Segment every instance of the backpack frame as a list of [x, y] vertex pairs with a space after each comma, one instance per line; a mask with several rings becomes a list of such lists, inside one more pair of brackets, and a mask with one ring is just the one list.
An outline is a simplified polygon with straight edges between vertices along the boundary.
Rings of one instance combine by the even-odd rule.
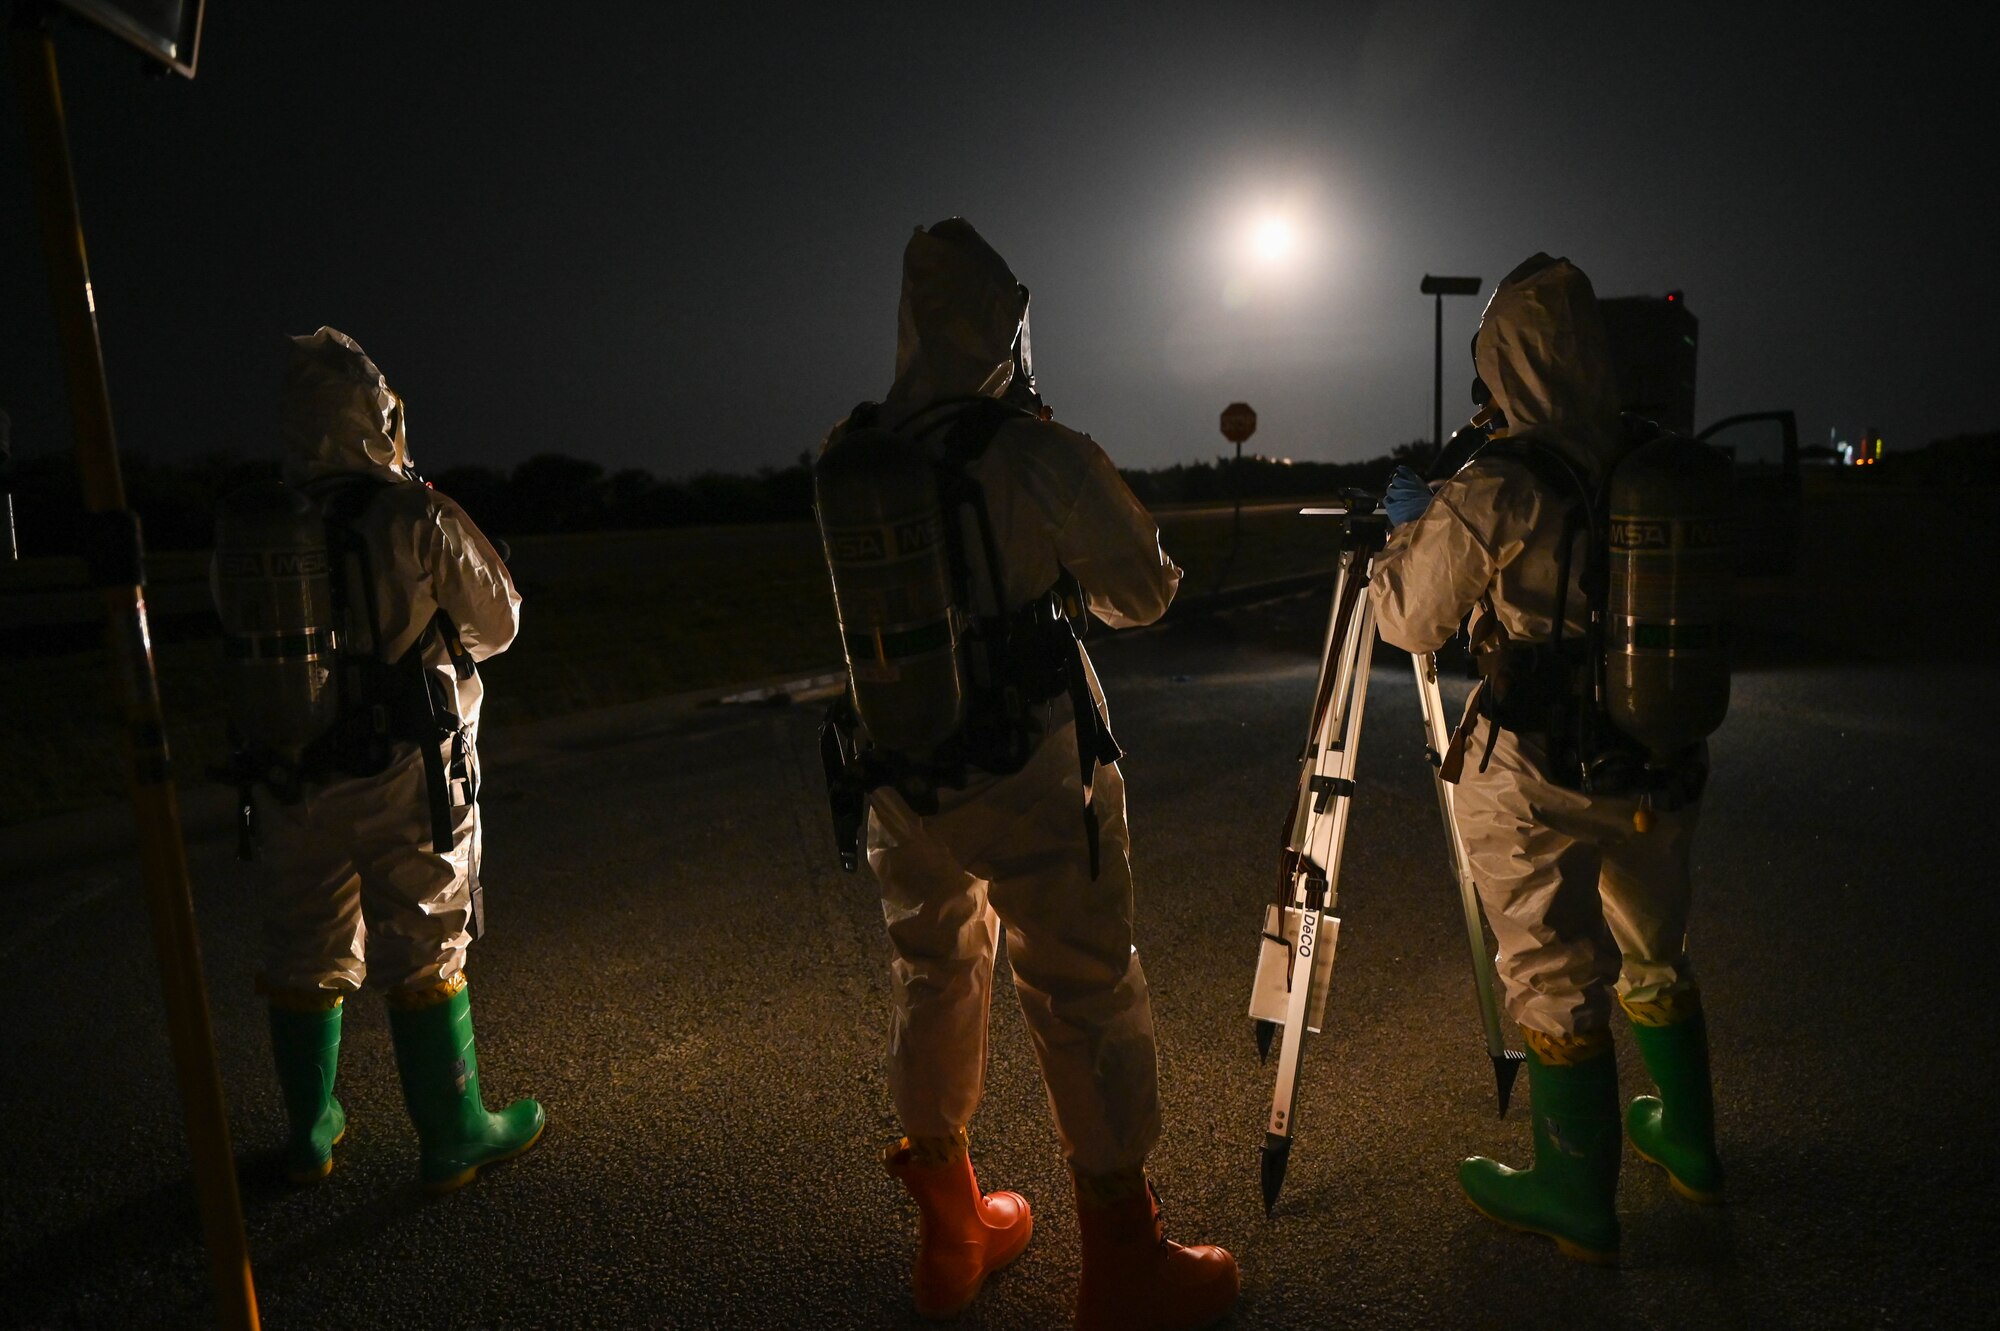
[[[982, 487], [968, 472], [1004, 425], [1037, 417], [991, 398], [973, 395], [933, 403], [896, 425], [895, 432], [923, 441], [938, 437], [932, 448], [955, 601], [961, 613], [960, 648], [967, 683], [965, 717], [957, 733], [926, 755], [904, 754], [863, 743], [851, 694], [845, 692], [830, 705], [821, 726], [821, 750], [841, 867], [856, 871], [870, 793], [891, 787], [920, 815], [936, 814], [941, 789], [964, 789], [978, 772], [1008, 776], [1025, 766], [1043, 734], [1034, 709], [1067, 693], [1075, 716], [1087, 843], [1093, 879], [1100, 866], [1099, 828], [1092, 800], [1094, 770], [1123, 756], [1090, 689], [1079, 646], [1088, 617], [1083, 589], [1065, 567], [1051, 586], [1019, 610], [1006, 610], [1002, 566]], [[879, 404], [865, 401], [854, 409], [843, 428], [878, 428]], [[972, 566], [975, 549], [983, 569]]]

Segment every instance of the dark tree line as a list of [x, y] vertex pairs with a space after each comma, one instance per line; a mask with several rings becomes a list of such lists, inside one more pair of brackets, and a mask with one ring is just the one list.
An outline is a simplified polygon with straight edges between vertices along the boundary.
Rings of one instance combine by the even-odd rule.
[[1422, 470], [1430, 455], [1430, 444], [1420, 441], [1398, 446], [1387, 455], [1357, 462], [1285, 461], [1254, 455], [1238, 459], [1227, 457], [1151, 470], [1125, 470], [1120, 472], [1134, 492], [1146, 504], [1207, 503], [1331, 496], [1351, 487], [1380, 494], [1397, 464], [1408, 463]]
[[[636, 467], [609, 472], [596, 461], [543, 453], [508, 470], [474, 466], [449, 468], [428, 477], [437, 489], [455, 499], [485, 529], [496, 536], [811, 520], [812, 484], [809, 459], [748, 474], [706, 473], [683, 479], [662, 479]], [[220, 453], [172, 463], [129, 452], [122, 458], [129, 503], [140, 515], [149, 549], [201, 550], [212, 544], [215, 505], [222, 496], [243, 485], [279, 475], [277, 462]], [[1280, 462], [1260, 457], [1228, 458], [1122, 473], [1142, 500], [1157, 504], [1281, 498], [1332, 493], [1350, 485], [1380, 489], [1395, 462], [1410, 456], [1406, 445], [1391, 456], [1360, 463]], [[80, 554], [83, 511], [72, 457], [62, 452], [17, 459], [5, 481], [13, 495], [23, 555]]]
[[485, 467], [456, 467], [430, 477], [434, 485], [464, 507], [484, 529], [506, 536], [537, 533], [637, 529], [672, 526], [806, 520], [812, 513], [812, 481], [806, 458], [784, 468], [765, 467], [750, 475], [705, 473], [683, 480], [663, 480], [638, 467], [609, 472], [595, 462], [557, 454], [540, 454], [507, 472]]
[[1992, 485], [2000, 481], [2000, 431], [1960, 435], [1938, 440], [1919, 450], [1898, 450], [1886, 452], [1876, 466], [1867, 469], [1873, 479], [1885, 482], [1929, 486], [1951, 486]]
[[[589, 460], [545, 453], [508, 470], [457, 466], [427, 477], [437, 489], [458, 501], [482, 528], [497, 536], [688, 525], [804, 520], [811, 517], [811, 475], [803, 460], [785, 468], [765, 468], [752, 475], [705, 474], [682, 480], [660, 480], [640, 468], [611, 472]], [[130, 452], [122, 460], [129, 505], [139, 513], [148, 549], [201, 551], [212, 545], [216, 501], [239, 486], [279, 476], [277, 461], [218, 454], [187, 461], [163, 462]], [[80, 554], [83, 509], [72, 456], [64, 452], [17, 459], [3, 481], [12, 494], [23, 556]]]
[[[454, 467], [430, 477], [437, 488], [459, 502], [483, 528], [496, 536], [811, 520], [812, 491], [809, 459], [744, 475], [707, 473], [684, 479], [661, 479], [636, 467], [609, 472], [597, 462], [556, 454], [540, 454], [512, 468]], [[1430, 452], [1427, 442], [1401, 444], [1386, 455], [1360, 462], [1282, 461], [1254, 455], [1121, 473], [1141, 500], [1152, 505], [1327, 497], [1352, 487], [1380, 493], [1396, 464], [1408, 462], [1422, 470]], [[149, 549], [201, 550], [211, 546], [216, 500], [237, 487], [279, 474], [276, 461], [218, 453], [191, 460], [168, 462], [133, 453], [122, 458], [129, 502], [140, 513]], [[12, 493], [23, 556], [81, 554], [82, 509], [72, 456], [61, 452], [17, 459], [0, 479]], [[1989, 483], [2000, 470], [2000, 431], [1937, 441], [1924, 449], [1888, 453], [1872, 479], [1928, 484]]]

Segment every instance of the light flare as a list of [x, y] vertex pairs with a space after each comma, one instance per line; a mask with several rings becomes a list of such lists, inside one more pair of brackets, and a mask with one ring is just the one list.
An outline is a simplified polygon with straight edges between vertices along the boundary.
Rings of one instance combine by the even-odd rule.
[[1291, 219], [1279, 214], [1267, 214], [1254, 224], [1251, 240], [1252, 252], [1259, 261], [1268, 265], [1280, 264], [1291, 258], [1299, 249], [1299, 238], [1297, 230]]

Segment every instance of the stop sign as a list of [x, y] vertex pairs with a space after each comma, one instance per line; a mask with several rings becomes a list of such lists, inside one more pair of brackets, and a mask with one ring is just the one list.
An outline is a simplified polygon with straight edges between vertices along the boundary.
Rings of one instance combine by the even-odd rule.
[[1257, 420], [1255, 412], [1247, 403], [1235, 402], [1226, 407], [1220, 416], [1220, 429], [1226, 440], [1239, 445], [1251, 437], [1256, 428]]

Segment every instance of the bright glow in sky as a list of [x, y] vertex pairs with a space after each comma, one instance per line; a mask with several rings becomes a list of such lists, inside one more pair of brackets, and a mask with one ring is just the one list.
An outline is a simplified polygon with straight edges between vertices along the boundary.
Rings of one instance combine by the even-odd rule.
[[1294, 255], [1298, 248], [1298, 235], [1294, 225], [1290, 219], [1280, 214], [1272, 213], [1263, 216], [1256, 222], [1252, 237], [1252, 247], [1255, 257], [1264, 264], [1274, 266], [1281, 264]]
[[[1036, 373], [1060, 420], [1095, 433], [1121, 465], [1151, 467], [1216, 455], [1220, 407], [1244, 399], [1260, 412], [1259, 448], [1300, 458], [1366, 458], [1431, 432], [1434, 303], [1416, 289], [1425, 272], [1500, 276], [1536, 249], [1571, 257], [1607, 297], [1683, 290], [1700, 323], [1699, 420], [1789, 405], [1810, 437], [1872, 428], [1908, 444], [1999, 425], [1989, 368], [2000, 361], [2000, 265], [1985, 264], [2000, 176], [1969, 167], [1963, 152], [1995, 119], [1983, 47], [1889, 9], [1852, 24], [1801, 24], [1788, 6], [1717, 6], [1713, 21], [1689, 23], [1675, 6], [1510, 5], [1483, 0], [1172, 7], [1172, 19], [1138, 25], [1089, 5], [1016, 6], [1003, 33], [978, 5], [712, 6], [698, 33], [704, 58], [659, 81], [657, 55], [689, 40], [683, 5], [618, 5], [616, 21], [548, 26], [525, 0], [481, 7], [508, 18], [468, 26], [456, 6], [349, 0], [344, 5], [226, 6], [194, 83], [139, 80], [126, 47], [82, 30], [61, 35], [62, 74], [121, 441], [164, 456], [272, 450], [283, 336], [330, 323], [355, 336], [419, 408], [415, 452], [427, 473], [563, 452], [670, 476], [788, 464], [893, 375], [901, 251], [913, 227], [964, 214], [1034, 292]], [[0, 308], [0, 399], [25, 455], [68, 447], [68, 420], [21, 134], [0, 126]], [[1444, 302], [1448, 424], [1469, 412], [1469, 341], [1485, 297]], [[1885, 96], [1806, 98], [1772, 70], [1811, 70], [1818, 87], [1883, 89]], [[1817, 192], [1847, 188], [1894, 206], [1816, 207]], [[882, 95], [827, 101], [826, 69]], [[357, 80], [412, 90], [407, 98], [355, 98]], [[509, 75], [531, 47], [537, 95]]]
[[[1267, 315], [1283, 308], [1297, 314], [1314, 306], [1324, 294], [1316, 284], [1325, 222], [1318, 214], [1315, 182], [1296, 182], [1290, 189], [1247, 200], [1225, 191], [1207, 232], [1219, 266], [1222, 309], [1237, 312], [1257, 310]], [[1244, 330], [1238, 326], [1227, 335], [1239, 338]]]

